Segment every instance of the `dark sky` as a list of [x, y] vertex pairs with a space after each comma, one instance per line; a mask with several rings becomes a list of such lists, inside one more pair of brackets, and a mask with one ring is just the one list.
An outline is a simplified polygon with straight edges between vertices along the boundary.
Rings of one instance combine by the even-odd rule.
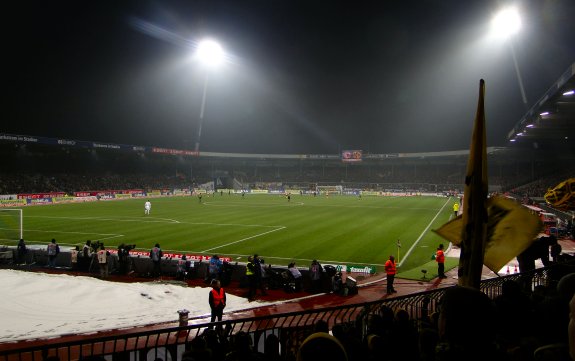
[[[223, 1], [117, 0], [109, 1], [37, 1], [5, 8], [3, 20], [4, 46], [4, 98], [0, 132], [119, 143], [192, 149], [196, 138], [205, 70], [189, 59], [196, 43], [207, 36], [220, 41], [230, 61], [210, 73], [201, 146], [202, 151], [259, 153], [334, 154], [343, 149], [360, 149], [372, 153], [412, 152], [468, 149], [477, 100], [479, 78], [486, 81], [487, 140], [490, 146], [505, 146], [507, 133], [525, 113], [509, 45], [485, 39], [493, 13], [508, 2], [483, 0], [320, 1], [308, 0]], [[533, 0], [518, 2], [524, 24], [520, 33], [512, 39], [530, 108], [575, 59], [575, 0]]]

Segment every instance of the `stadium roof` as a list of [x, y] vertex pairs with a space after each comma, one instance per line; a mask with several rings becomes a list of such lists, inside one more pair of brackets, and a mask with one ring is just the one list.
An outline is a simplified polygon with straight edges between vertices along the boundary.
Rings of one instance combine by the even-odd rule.
[[553, 152], [568, 152], [575, 155], [575, 63], [573, 63], [550, 88], [529, 110], [526, 114], [513, 128], [508, 134], [509, 146], [521, 149], [530, 148]]

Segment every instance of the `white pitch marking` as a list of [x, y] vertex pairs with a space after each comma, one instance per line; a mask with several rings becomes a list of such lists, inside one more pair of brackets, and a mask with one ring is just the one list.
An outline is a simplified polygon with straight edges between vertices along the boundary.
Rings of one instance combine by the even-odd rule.
[[37, 218], [60, 219], [83, 220], [107, 221], [130, 222], [156, 223], [182, 223], [178, 221], [171, 219], [157, 218], [153, 219], [147, 218], [146, 219], [140, 218], [123, 218], [125, 219], [117, 218], [113, 218], [91, 217], [68, 217], [46, 216], [25, 216], [28, 218]]
[[65, 231], [45, 230], [41, 230], [25, 229], [25, 231], [30, 232], [35, 232], [54, 233], [75, 234], [93, 235], [97, 235], [110, 236], [108, 237], [104, 237], [102, 238], [98, 237], [99, 240], [109, 239], [121, 237], [125, 237], [125, 235], [119, 234], [104, 234], [92, 232], [81, 232]]
[[258, 234], [245, 238], [232, 242], [219, 246], [204, 250], [204, 251], [201, 252], [209, 252], [213, 250], [217, 249], [230, 245], [238, 243], [254, 238], [270, 233], [278, 231], [286, 228], [287, 227], [283, 226], [282, 227], [265, 232]]
[[158, 218], [154, 217], [151, 219], [156, 220], [156, 219], [159, 220], [163, 220], [167, 221], [171, 223], [180, 223], [180, 221], [174, 219], [164, 218]]
[[224, 224], [220, 223], [200, 222], [189, 222], [179, 221], [171, 219], [163, 219], [159, 217], [160, 221], [148, 220], [139, 218], [135, 219], [102, 218], [100, 217], [67, 217], [45, 216], [26, 216], [32, 218], [42, 218], [59, 219], [82, 220], [110, 221], [127, 222], [159, 223], [189, 224], [190, 225], [203, 225], [226, 226], [249, 227], [258, 227], [273, 228], [282, 227], [284, 226], [272, 225], [246, 224]]
[[[39, 230], [29, 229], [25, 229], [25, 231], [42, 232], [50, 232], [59, 233], [78, 234], [87, 234], [106, 235], [117, 235], [119, 234], [104, 234], [92, 232], [82, 232], [66, 231], [62, 231], [44, 230]], [[119, 235], [121, 236], [123, 236], [124, 235]]]
[[98, 240], [103, 240], [117, 238], [122, 237], [126, 237], [123, 235], [118, 234], [118, 235], [111, 236], [107, 237], [103, 237], [103, 238], [98, 237]]
[[423, 237], [437, 217], [441, 214], [442, 211], [449, 202], [450, 202], [451, 198], [449, 198], [444, 204], [434, 217], [429, 223], [422, 233], [421, 233], [419, 237], [413, 244], [406, 253], [403, 257], [403, 260], [401, 260], [398, 266], [401, 267], [401, 266], [405, 261], [412, 251]]

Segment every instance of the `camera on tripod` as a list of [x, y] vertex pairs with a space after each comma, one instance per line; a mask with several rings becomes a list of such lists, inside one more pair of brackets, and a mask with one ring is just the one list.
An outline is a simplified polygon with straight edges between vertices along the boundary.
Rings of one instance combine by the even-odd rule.
[[136, 244], [125, 244], [123, 243], [118, 246], [118, 257], [120, 262], [122, 262], [126, 261], [130, 251], [136, 248]]
[[100, 248], [104, 246], [103, 242], [97, 241], [93, 241], [90, 245], [92, 254], [96, 254], [100, 249]]
[[123, 250], [127, 252], [128, 252], [136, 248], [136, 246], [135, 244], [127, 245], [122, 243], [118, 246], [118, 250], [122, 249]]

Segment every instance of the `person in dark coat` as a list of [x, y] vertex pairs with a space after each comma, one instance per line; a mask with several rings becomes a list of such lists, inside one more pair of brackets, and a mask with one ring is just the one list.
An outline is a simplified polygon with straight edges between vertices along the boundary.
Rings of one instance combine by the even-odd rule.
[[27, 251], [27, 248], [24, 239], [20, 239], [18, 244], [17, 247], [17, 260], [18, 264], [22, 264], [26, 263], [26, 259], [25, 259]]

